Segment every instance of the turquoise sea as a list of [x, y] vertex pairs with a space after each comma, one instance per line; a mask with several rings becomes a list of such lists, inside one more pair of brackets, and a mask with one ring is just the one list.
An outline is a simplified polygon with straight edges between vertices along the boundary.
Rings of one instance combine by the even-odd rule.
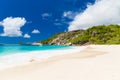
[[47, 59], [50, 57], [51, 57], [67, 54], [71, 54], [79, 52], [85, 49], [87, 47], [83, 46], [59, 46], [55, 45], [49, 46], [49, 45], [47, 46], [0, 46], [0, 69], [2, 69], [10, 67], [22, 65], [27, 64], [33, 59], [33, 60], [38, 61], [42, 60]]
[[55, 45], [49, 46], [50, 45], [46, 46], [0, 46], [0, 55], [5, 55], [12, 54], [21, 53], [25, 53], [33, 51], [39, 51], [52, 50], [57, 50], [64, 49], [71, 48], [71, 46], [59, 46]]

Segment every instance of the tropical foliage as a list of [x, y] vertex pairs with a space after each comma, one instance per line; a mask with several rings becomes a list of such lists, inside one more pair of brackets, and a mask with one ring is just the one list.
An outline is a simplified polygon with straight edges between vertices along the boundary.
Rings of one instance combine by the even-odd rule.
[[69, 32], [57, 34], [47, 40], [41, 42], [44, 44], [47, 44], [51, 42], [55, 39], [59, 37], [62, 37], [58, 35], [62, 34], [65, 34], [65, 36], [61, 36], [65, 39], [63, 40], [67, 40], [67, 43], [76, 44], [76, 45], [81, 44], [81, 45], [84, 44], [88, 43], [91, 44], [120, 44], [120, 26], [118, 25], [110, 25], [108, 26], [102, 25], [98, 26], [94, 26], [88, 29], [83, 31], [84, 30], [80, 31], [81, 30]]

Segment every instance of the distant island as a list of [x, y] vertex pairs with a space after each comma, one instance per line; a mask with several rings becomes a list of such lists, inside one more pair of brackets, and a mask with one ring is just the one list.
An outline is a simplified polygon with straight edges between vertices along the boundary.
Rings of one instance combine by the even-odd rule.
[[94, 26], [86, 30], [79, 30], [67, 32], [60, 33], [56, 34], [48, 39], [46, 40], [44, 40], [36, 43], [40, 43], [44, 45], [81, 45], [96, 44], [120, 44], [120, 25], [110, 25], [106, 26], [104, 25], [100, 25], [98, 26]]

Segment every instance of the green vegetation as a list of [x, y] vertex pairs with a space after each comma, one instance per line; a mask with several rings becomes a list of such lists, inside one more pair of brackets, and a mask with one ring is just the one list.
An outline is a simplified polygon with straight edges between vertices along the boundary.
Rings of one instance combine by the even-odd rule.
[[[65, 40], [63, 41], [67, 43], [65, 43], [63, 44], [69, 43], [77, 45], [82, 45], [87, 43], [92, 44], [120, 44], [120, 26], [118, 25], [110, 25], [108, 26], [102, 25], [98, 26], [94, 26], [88, 29], [83, 31], [84, 30], [81, 30], [69, 32], [58, 34], [55, 35], [47, 40], [40, 42], [43, 44], [47, 44], [51, 42], [57, 38], [60, 39], [55, 43], [53, 44], [57, 44], [57, 42]], [[63, 34], [62, 36], [60, 35]]]
[[56, 34], [50, 38], [46, 40], [41, 41], [42, 44], [48, 44], [52, 42], [55, 38], [57, 38], [60, 33], [58, 34]]

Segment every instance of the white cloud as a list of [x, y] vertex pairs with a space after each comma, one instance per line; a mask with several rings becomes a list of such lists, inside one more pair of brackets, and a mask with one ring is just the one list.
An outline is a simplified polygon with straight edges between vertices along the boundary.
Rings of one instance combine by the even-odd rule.
[[77, 13], [78, 12], [67, 11], [63, 13], [63, 18], [66, 18], [73, 19]]
[[31, 36], [27, 34], [26, 35], [25, 33], [24, 38], [30, 38]]
[[92, 26], [101, 25], [105, 24], [103, 25], [115, 24], [119, 24], [120, 22], [120, 0], [96, 0], [95, 4], [93, 5], [89, 5], [87, 9], [82, 13], [79, 13], [70, 24], [68, 28], [69, 31], [73, 30], [82, 29], [86, 29]]
[[46, 17], [50, 17], [52, 15], [48, 13], [44, 13], [41, 15], [44, 19]]
[[40, 31], [36, 29], [35, 29], [31, 32], [35, 34], [40, 33]]
[[63, 13], [63, 17], [65, 17], [72, 18], [71, 14], [72, 16], [72, 11], [68, 11]]
[[2, 21], [0, 22], [0, 26], [3, 26], [3, 29], [4, 33], [0, 34], [0, 36], [2, 36], [15, 37], [22, 36], [22, 32], [20, 31], [21, 27], [23, 27], [24, 26], [26, 22], [25, 18], [18, 17], [14, 18], [12, 17], [8, 17], [6, 18]]

